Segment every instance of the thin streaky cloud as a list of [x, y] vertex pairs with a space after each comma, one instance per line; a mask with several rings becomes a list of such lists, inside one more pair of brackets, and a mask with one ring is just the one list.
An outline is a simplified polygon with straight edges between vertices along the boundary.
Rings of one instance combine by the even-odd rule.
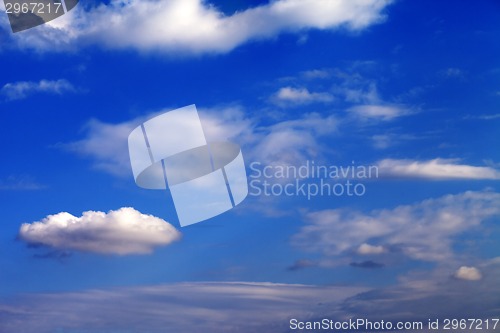
[[473, 115], [469, 115], [463, 118], [466, 120], [470, 119], [487, 120], [493, 120], [500, 119], [500, 113], [495, 113], [497, 114], [491, 114]]
[[0, 93], [5, 96], [6, 100], [15, 100], [24, 99], [35, 93], [41, 93], [56, 94], [60, 95], [68, 92], [72, 92], [76, 91], [75, 87], [68, 81], [64, 79], [52, 80], [48, 80], [44, 79], [39, 81], [19, 81], [15, 82], [7, 83], [0, 89]]
[[279, 89], [276, 93], [271, 96], [271, 102], [279, 106], [295, 106], [314, 103], [328, 103], [333, 101], [334, 97], [330, 93], [324, 92], [311, 92], [306, 88], [283, 87]]
[[415, 112], [401, 105], [382, 105], [368, 104], [366, 105], [359, 105], [352, 107], [347, 110], [348, 113], [361, 120], [365, 120], [390, 121], [397, 118], [404, 116], [410, 115]]
[[[168, 332], [247, 333], [265, 333], [286, 331], [291, 317], [303, 318], [311, 313], [325, 316], [331, 314], [331, 307], [340, 307], [343, 301], [370, 289], [362, 286], [347, 287], [339, 286], [320, 286], [250, 282], [194, 282], [171, 284], [95, 290], [56, 294], [26, 295], [12, 304], [0, 302], [0, 321], [3, 333], [31, 332], [48, 333], [60, 330], [84, 329], [90, 332], [109, 332], [110, 328], [117, 331], [164, 333], [168, 327]], [[323, 302], [327, 302], [329, 306], [319, 306]], [[23, 312], [22, 320], [17, 316]], [[68, 315], [69, 310], [73, 315]]]
[[26, 175], [11, 175], [5, 178], [0, 179], [0, 190], [4, 190], [23, 191], [40, 190], [46, 188], [46, 186], [37, 182], [32, 176]]
[[438, 158], [429, 160], [393, 159], [383, 159], [376, 163], [380, 171], [380, 175], [384, 177], [417, 178], [436, 180], [462, 180], [466, 179], [477, 180], [500, 180], [500, 171], [490, 166], [475, 166], [462, 164], [456, 159], [447, 159]]

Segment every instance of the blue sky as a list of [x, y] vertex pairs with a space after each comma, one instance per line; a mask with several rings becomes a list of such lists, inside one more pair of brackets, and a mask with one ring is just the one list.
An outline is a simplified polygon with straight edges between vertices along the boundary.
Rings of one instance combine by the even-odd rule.
[[[13, 35], [3, 8], [0, 17], [0, 111], [3, 158], [0, 167], [0, 332], [7, 332], [223, 332], [287, 332], [289, 319], [368, 317], [377, 320], [425, 320], [436, 317], [494, 318], [499, 312], [500, 243], [500, 152], [498, 148], [500, 124], [500, 4], [494, 0], [478, 3], [442, 1], [323, 0], [229, 1], [174, 0], [107, 2], [82, 0], [73, 11], [44, 25]], [[127, 154], [127, 135], [142, 121], [159, 113], [195, 103], [210, 131], [241, 145], [249, 177], [251, 164], [300, 166], [310, 160], [325, 166], [377, 165], [379, 178], [358, 180], [367, 188], [363, 196], [250, 196], [233, 210], [201, 223], [181, 229], [169, 192], [144, 190], [135, 185]], [[270, 180], [277, 185], [293, 180]], [[63, 223], [74, 220], [74, 230]], [[111, 233], [102, 234], [103, 223]]]

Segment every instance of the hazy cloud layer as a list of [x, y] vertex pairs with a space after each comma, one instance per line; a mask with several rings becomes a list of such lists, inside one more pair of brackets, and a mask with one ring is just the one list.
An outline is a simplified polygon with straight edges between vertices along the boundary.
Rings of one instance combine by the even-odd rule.
[[146, 254], [152, 252], [155, 247], [165, 246], [179, 239], [181, 235], [172, 225], [161, 219], [150, 215], [143, 214], [133, 208], [128, 207], [106, 213], [97, 211], [88, 211], [83, 213], [81, 217], [76, 217], [66, 212], [48, 216], [41, 221], [22, 224], [18, 237], [29, 244], [40, 245], [61, 250], [73, 250], [92, 253], [125, 255], [130, 254]]
[[494, 259], [481, 264], [482, 269], [487, 273], [481, 283], [453, 278], [451, 270], [433, 271], [420, 271], [400, 279], [399, 283], [392, 287], [376, 289], [360, 287], [339, 286], [315, 286], [286, 284], [234, 282], [190, 283], [94, 290], [68, 293], [24, 295], [15, 299], [0, 301], [0, 330], [4, 333], [50, 333], [59, 330], [70, 333], [85, 332], [96, 333], [117, 331], [163, 333], [166, 327], [175, 332], [240, 333], [272, 333], [289, 331], [289, 321], [292, 317], [302, 321], [312, 321], [326, 318], [338, 321], [350, 318], [366, 318], [379, 321], [420, 320], [427, 322], [428, 318], [494, 318], [497, 314], [500, 291], [497, 279], [500, 269], [500, 260]]
[[[361, 287], [323, 287], [300, 285], [261, 283], [221, 283], [188, 283], [143, 287], [126, 288], [57, 294], [35, 295], [20, 298], [13, 304], [0, 304], [0, 330], [4, 333], [18, 333], [31, 332], [46, 333], [53, 332], [57, 328], [69, 332], [77, 332], [80, 328], [90, 332], [121, 330], [129, 332], [165, 332], [165, 327], [170, 332], [206, 332], [231, 333], [235, 332], [252, 333], [287, 331], [289, 319], [294, 317], [307, 319], [312, 314], [326, 314], [346, 299], [368, 289]], [[329, 304], [324, 307], [321, 302]]]
[[[67, 14], [42, 26], [11, 37], [21, 46], [48, 51], [71, 49], [83, 45], [97, 44], [109, 48], [132, 48], [140, 50], [159, 51], [178, 53], [225, 53], [250, 40], [269, 39], [285, 32], [296, 33], [311, 29], [329, 30], [342, 29], [358, 31], [384, 20], [383, 10], [392, 1], [386, 0], [279, 0], [252, 8], [240, 11], [228, 16], [209, 3], [201, 0], [114, 0], [107, 4], [101, 4], [95, 7], [85, 7], [83, 3]], [[6, 19], [2, 17], [4, 29], [8, 29]]]

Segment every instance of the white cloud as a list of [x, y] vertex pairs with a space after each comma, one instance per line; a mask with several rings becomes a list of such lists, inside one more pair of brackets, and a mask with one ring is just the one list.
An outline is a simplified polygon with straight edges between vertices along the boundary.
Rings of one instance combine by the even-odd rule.
[[321, 154], [330, 149], [319, 141], [320, 137], [335, 134], [337, 131], [338, 120], [333, 116], [323, 116], [316, 113], [310, 113], [296, 119], [283, 121], [261, 129], [256, 133], [259, 139], [251, 149], [251, 157], [256, 161], [269, 164], [292, 165], [300, 165], [311, 159], [321, 159]]
[[180, 238], [180, 233], [169, 223], [159, 218], [141, 213], [133, 208], [126, 207], [106, 213], [97, 211], [85, 211], [81, 217], [76, 217], [66, 212], [50, 215], [38, 222], [26, 223], [21, 226], [19, 234], [20, 238], [30, 244], [41, 245], [63, 250], [73, 250], [104, 254], [117, 254], [121, 255], [134, 254], [146, 254], [152, 252], [155, 247], [168, 245]]
[[[85, 157], [90, 157], [93, 161], [93, 165], [95, 168], [116, 176], [127, 177], [131, 175], [131, 171], [128, 147], [128, 137], [132, 130], [148, 119], [172, 109], [157, 112], [119, 123], [106, 123], [96, 119], [92, 119], [84, 126], [85, 136], [83, 139], [70, 143], [60, 144], [63, 149], [73, 152]], [[255, 140], [253, 130], [254, 125], [253, 120], [246, 118], [240, 109], [236, 107], [221, 108], [200, 110], [199, 114], [203, 124], [205, 135], [209, 141], [223, 140], [237, 137], [241, 139], [243, 143]]]
[[492, 192], [467, 192], [456, 195], [449, 195], [435, 199], [430, 199], [410, 205], [404, 205], [391, 209], [375, 210], [368, 213], [346, 209], [333, 209], [307, 213], [306, 218], [308, 223], [293, 239], [293, 244], [309, 251], [323, 253], [326, 259], [346, 253], [374, 240], [386, 247], [393, 248], [413, 259], [439, 262], [453, 257], [452, 247], [455, 237], [472, 228], [480, 226], [485, 219], [500, 216], [500, 194]]
[[303, 88], [283, 87], [271, 97], [271, 101], [276, 104], [282, 106], [290, 106], [308, 104], [317, 102], [326, 103], [333, 101], [333, 97], [331, 94], [322, 92], [322, 93], [313, 92], [309, 92], [308, 88]]
[[[331, 135], [337, 132], [337, 119], [332, 116], [322, 116], [316, 113], [305, 114], [298, 118], [289, 120], [285, 120], [264, 126], [258, 126], [259, 119], [247, 117], [239, 107], [223, 107], [208, 109], [199, 109], [200, 116], [208, 141], [216, 141], [220, 139], [233, 139], [243, 147], [245, 159], [249, 161], [253, 160], [265, 163], [281, 163], [293, 165], [299, 165], [309, 159], [318, 158], [323, 150], [328, 152], [328, 148], [321, 144], [319, 138], [324, 136]], [[92, 120], [85, 126], [86, 135], [82, 140], [60, 145], [65, 149], [92, 158], [95, 167], [116, 176], [127, 176], [131, 175], [130, 163], [128, 155], [127, 138], [131, 131], [142, 122], [159, 113], [155, 113], [146, 117], [142, 117], [116, 124], [105, 123], [98, 120]]]
[[66, 293], [25, 296], [22, 301], [11, 304], [0, 303], [0, 320], [4, 333], [30, 332], [47, 333], [59, 330], [68, 331], [107, 332], [122, 331], [164, 333], [167, 327], [169, 332], [246, 333], [288, 332], [290, 318], [307, 318], [312, 313], [323, 316], [332, 315], [344, 300], [368, 289], [364, 287], [344, 287], [242, 282], [227, 283], [223, 282], [201, 283], [202, 282], [123, 288]]
[[103, 4], [90, 8], [79, 6], [67, 14], [40, 27], [12, 36], [21, 46], [49, 51], [72, 48], [81, 45], [98, 44], [111, 48], [132, 48], [142, 50], [157, 50], [176, 53], [200, 53], [211, 52], [220, 53], [227, 52], [250, 40], [268, 39], [285, 32], [298, 33], [310, 29], [319, 29], [324, 30], [343, 29], [358, 31], [384, 20], [383, 10], [392, 1], [386, 0], [279, 0], [235, 13], [231, 16], [227, 16], [205, 1], [199, 0], [114, 0], [108, 5]]
[[477, 281], [482, 279], [482, 275], [481, 273], [477, 268], [473, 267], [466, 266], [462, 266], [455, 272], [454, 277], [458, 279], [472, 281]]
[[402, 106], [396, 105], [359, 105], [349, 108], [347, 111], [351, 114], [362, 120], [376, 120], [389, 121], [399, 117], [408, 115], [412, 113], [411, 111], [406, 108]]
[[117, 176], [127, 176], [132, 174], [128, 152], [128, 137], [134, 128], [141, 124], [145, 119], [139, 118], [117, 124], [111, 124], [102, 122], [94, 119], [88, 122], [85, 127], [86, 135], [84, 139], [75, 142], [59, 145], [64, 149], [85, 156], [91, 157], [94, 161], [94, 167]]
[[378, 162], [377, 163], [381, 176], [416, 178], [433, 179], [437, 180], [442, 179], [474, 179], [478, 180], [483, 179], [497, 180], [500, 179], [500, 171], [490, 167], [481, 167], [462, 164], [458, 164], [456, 159], [445, 159], [437, 158], [437, 159], [421, 161], [406, 159], [385, 159]]
[[238, 138], [245, 143], [249, 143], [255, 140], [256, 123], [258, 119], [251, 119], [246, 116], [244, 111], [239, 106], [228, 106], [224, 107], [204, 108], [199, 110], [199, 114], [203, 127], [205, 135], [208, 141], [214, 141], [234, 138]]
[[3, 95], [9, 100], [23, 99], [34, 93], [43, 93], [58, 94], [60, 95], [66, 92], [71, 92], [76, 91], [74, 87], [71, 83], [64, 79], [57, 80], [42, 80], [38, 82], [30, 81], [22, 81], [10, 83], [5, 84], [1, 89], [0, 92]]
[[365, 243], [362, 243], [358, 248], [356, 252], [361, 255], [372, 255], [381, 254], [386, 252], [386, 249], [382, 246], [376, 246]]

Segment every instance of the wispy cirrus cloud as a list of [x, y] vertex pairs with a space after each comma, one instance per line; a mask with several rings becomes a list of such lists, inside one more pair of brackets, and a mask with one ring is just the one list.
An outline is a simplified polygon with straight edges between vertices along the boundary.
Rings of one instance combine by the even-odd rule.
[[493, 114], [493, 113], [491, 114], [473, 115], [469, 115], [463, 118], [467, 120], [469, 119], [486, 120], [493, 120], [500, 119], [500, 113]]
[[450, 67], [440, 71], [439, 74], [444, 77], [447, 78], [463, 79], [465, 77], [465, 73], [462, 69], [454, 67]]
[[68, 81], [64, 79], [52, 80], [48, 80], [44, 79], [37, 82], [35, 81], [22, 81], [7, 83], [0, 89], [0, 93], [8, 100], [15, 100], [24, 99], [33, 94], [41, 93], [62, 95], [67, 92], [75, 92], [76, 88]]
[[364, 105], [360, 105], [354, 106], [346, 110], [348, 113], [361, 120], [373, 120], [390, 121], [400, 117], [409, 115], [414, 112], [404, 106], [400, 105], [385, 105], [368, 104]]
[[404, 205], [389, 209], [376, 210], [366, 213], [349, 209], [334, 209], [311, 212], [305, 215], [306, 225], [292, 238], [292, 244], [307, 251], [322, 253], [324, 257], [324, 265], [328, 265], [333, 258], [348, 255], [353, 252], [374, 254], [376, 252], [382, 253], [384, 248], [395, 248], [405, 256], [415, 260], [442, 262], [454, 257], [453, 244], [457, 236], [466, 231], [479, 226], [487, 219], [500, 216], [500, 194], [492, 192], [464, 192], [464, 193], [426, 200], [409, 205]]
[[102, 170], [112, 175], [125, 177], [132, 174], [128, 152], [128, 137], [134, 128], [141, 124], [144, 118], [142, 117], [116, 124], [105, 123], [96, 119], [92, 119], [83, 127], [86, 134], [83, 139], [68, 143], [61, 143], [56, 146], [65, 150], [77, 154], [84, 157], [90, 157], [93, 161], [93, 166], [97, 169]]
[[9, 175], [8, 177], [0, 179], [0, 190], [28, 191], [44, 189], [46, 186], [36, 181], [32, 176], [26, 175]]
[[[327, 146], [322, 142], [321, 138], [337, 133], [338, 120], [332, 115], [321, 115], [317, 113], [307, 113], [298, 117], [286, 119], [265, 125], [259, 125], [259, 118], [247, 116], [240, 107], [221, 107], [198, 110], [208, 141], [216, 141], [222, 139], [234, 138], [244, 148], [245, 159], [258, 161], [264, 163], [280, 163], [294, 165], [298, 165], [309, 159], [320, 157], [322, 149], [328, 151]], [[133, 129], [145, 120], [167, 110], [119, 123], [107, 123], [94, 119], [88, 122], [84, 127], [85, 137], [76, 141], [58, 145], [63, 149], [91, 159], [94, 167], [116, 176], [129, 176], [131, 172], [128, 154], [128, 136]]]
[[459, 163], [458, 159], [445, 159], [438, 158], [429, 160], [393, 159], [386, 159], [380, 160], [377, 164], [381, 176], [409, 178], [418, 178], [436, 180], [470, 179], [473, 180], [500, 180], [500, 171], [490, 166], [473, 166]]
[[102, 4], [92, 7], [79, 6], [67, 14], [40, 27], [12, 37], [20, 46], [47, 51], [64, 50], [92, 44], [97, 44], [106, 48], [123, 49], [131, 48], [146, 51], [158, 51], [176, 53], [225, 53], [251, 40], [269, 39], [283, 33], [295, 33], [310, 29], [331, 30], [345, 29], [353, 31], [359, 31], [385, 20], [383, 10], [390, 4], [390, 0], [279, 0], [238, 12], [230, 16], [224, 14], [211, 4], [201, 0], [142, 0], [122, 1], [116, 0], [106, 4]]
[[141, 213], [133, 208], [127, 207], [106, 213], [97, 211], [86, 211], [79, 218], [66, 212], [50, 215], [40, 221], [29, 223], [25, 223], [20, 227], [19, 238], [29, 244], [48, 247], [53, 249], [88, 252], [102, 254], [115, 254], [122, 255], [151, 253], [156, 247], [169, 245], [180, 238], [180, 233], [169, 223], [159, 218]]

